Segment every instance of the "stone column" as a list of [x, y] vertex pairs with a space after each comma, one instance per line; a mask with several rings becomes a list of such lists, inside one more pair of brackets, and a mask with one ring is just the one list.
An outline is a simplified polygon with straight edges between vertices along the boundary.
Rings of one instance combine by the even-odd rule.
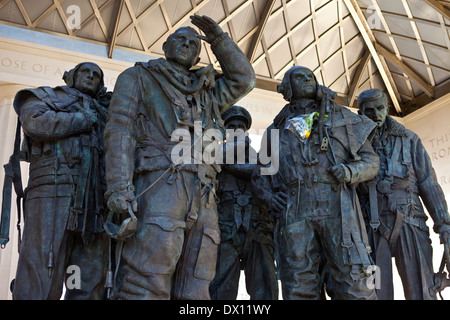
[[[0, 85], [0, 166], [0, 191], [3, 187], [4, 175], [3, 165], [8, 162], [13, 150], [17, 121], [17, 115], [13, 108], [13, 101], [16, 93], [20, 90], [26, 87], [22, 85], [8, 84]], [[12, 299], [12, 295], [10, 291], [10, 283], [15, 278], [18, 256], [18, 241], [17, 218], [16, 197], [13, 189], [11, 204], [11, 213], [9, 241], [4, 249], [0, 249], [0, 300]], [[24, 187], [26, 186], [28, 179], [28, 163], [21, 163], [22, 178]], [[0, 203], [2, 203], [2, 192], [0, 192]], [[23, 225], [23, 216], [21, 220]]]

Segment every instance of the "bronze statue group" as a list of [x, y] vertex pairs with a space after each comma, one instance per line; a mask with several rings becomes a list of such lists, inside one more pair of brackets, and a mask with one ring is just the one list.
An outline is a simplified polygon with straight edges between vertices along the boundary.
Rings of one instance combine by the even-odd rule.
[[[358, 95], [358, 114], [334, 102], [336, 93], [320, 85], [310, 68], [297, 66], [287, 71], [277, 90], [287, 102], [262, 137], [261, 150], [275, 150], [278, 167], [268, 175], [261, 154], [252, 149], [247, 134], [253, 118], [238, 102], [254, 88], [256, 82], [253, 68], [244, 54], [218, 24], [208, 17], [193, 15], [190, 21], [203, 32], [203, 37], [192, 27], [181, 27], [169, 36], [163, 46], [165, 58], [138, 63], [121, 73], [112, 92], [105, 92], [102, 68], [91, 62], [81, 63], [64, 75], [65, 86], [28, 89], [16, 93], [14, 107], [24, 136], [21, 151], [17, 146], [9, 164], [9, 183], [5, 183], [4, 195], [10, 194], [13, 184], [23, 202], [24, 225], [16, 276], [13, 287], [13, 300], [60, 299], [70, 266], [77, 266], [80, 278], [77, 286], [66, 287], [64, 299], [98, 299], [148, 300], [161, 299], [232, 300], [237, 298], [240, 270], [245, 272], [245, 286], [252, 300], [277, 300], [281, 289], [282, 299], [365, 299], [393, 299], [392, 258], [397, 266], [406, 299], [433, 300], [445, 286], [445, 272], [434, 273], [426, 209], [444, 247], [444, 266], [449, 262], [450, 217], [443, 192], [437, 181], [430, 159], [419, 137], [390, 116], [387, 97], [378, 89], [367, 90]], [[211, 144], [196, 144], [194, 133], [186, 142], [182, 162], [173, 160], [179, 154], [180, 139], [173, 139], [178, 129], [200, 134], [214, 130], [223, 134], [224, 141], [217, 150], [229, 161], [219, 163], [198, 158]], [[201, 41], [206, 41], [220, 64], [222, 74], [210, 67], [193, 68], [199, 61]], [[29, 182], [22, 194], [17, 181], [18, 160], [30, 162]], [[381, 286], [375, 287], [371, 282], [375, 265], [380, 270]], [[11, 214], [8, 199], [4, 198], [2, 222]]]

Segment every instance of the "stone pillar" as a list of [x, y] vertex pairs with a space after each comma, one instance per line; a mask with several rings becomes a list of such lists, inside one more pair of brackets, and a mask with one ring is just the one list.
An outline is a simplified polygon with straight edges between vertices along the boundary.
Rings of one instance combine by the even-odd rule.
[[[12, 84], [0, 85], [0, 165], [0, 191], [3, 187], [4, 175], [3, 165], [8, 162], [13, 150], [17, 121], [17, 115], [13, 108], [13, 101], [16, 93], [20, 90], [25, 88], [25, 86]], [[4, 249], [0, 249], [0, 300], [12, 299], [12, 295], [10, 291], [10, 283], [15, 278], [18, 256], [18, 240], [17, 219], [17, 213], [15, 192], [13, 191], [13, 196], [11, 202], [11, 213], [9, 241]], [[28, 179], [28, 164], [21, 163], [22, 176], [24, 188]], [[0, 203], [2, 203], [2, 192], [0, 192]], [[23, 223], [23, 216], [21, 220]]]

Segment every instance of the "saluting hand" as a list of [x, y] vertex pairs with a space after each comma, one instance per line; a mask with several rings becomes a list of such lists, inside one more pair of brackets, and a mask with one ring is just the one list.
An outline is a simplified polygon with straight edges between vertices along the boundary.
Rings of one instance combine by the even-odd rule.
[[222, 29], [214, 20], [207, 16], [203, 15], [204, 16], [196, 15], [192, 15], [191, 17], [190, 15], [191, 21], [191, 22], [201, 30], [205, 35], [206, 36], [197, 36], [201, 39], [204, 40], [209, 43], [211, 43], [219, 36], [223, 33]]

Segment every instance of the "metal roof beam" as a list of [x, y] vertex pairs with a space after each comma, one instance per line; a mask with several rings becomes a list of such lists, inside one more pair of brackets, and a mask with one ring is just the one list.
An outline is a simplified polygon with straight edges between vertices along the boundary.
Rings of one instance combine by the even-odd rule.
[[10, 2], [10, 0], [2, 0], [0, 3], [0, 9], [4, 7], [4, 6]]
[[442, 15], [448, 19], [450, 19], [450, 10], [438, 1], [436, 0], [425, 0], [425, 2], [435, 9], [437, 11]]
[[125, 6], [126, 6], [132, 20], [132, 23], [138, 36], [139, 40], [144, 51], [147, 52], [148, 45], [147, 44], [145, 38], [141, 29], [139, 25], [138, 20], [134, 11], [131, 3], [130, 0], [124, 0], [125, 2]]
[[109, 36], [108, 34], [108, 30], [105, 24], [98, 7], [95, 1], [94, 0], [90, 0], [90, 4], [94, 12], [94, 14], [97, 19], [101, 29], [104, 35], [106, 40], [108, 40]]
[[[31, 26], [32, 28], [36, 28], [40, 23], [52, 13], [53, 13], [56, 8], [56, 6], [54, 2], [50, 7], [45, 10], [41, 15], [34, 20]], [[64, 1], [65, 0], [60, 0], [61, 5]], [[0, 3], [0, 7], [1, 9], [1, 5]]]
[[15, 2], [27, 25], [29, 28], [32, 24], [32, 23], [25, 8], [24, 7], [21, 0], [15, 0]]
[[316, 55], [318, 60], [320, 69], [320, 74], [322, 79], [322, 83], [325, 87], [327, 84], [327, 82], [325, 77], [324, 68], [323, 55], [322, 57], [321, 45], [319, 42], [320, 35], [318, 33], [318, 25], [316, 19], [316, 9], [315, 9], [313, 0], [310, 0], [311, 18], [313, 35], [316, 43], [315, 47], [316, 51]]
[[[171, 30], [175, 30], [182, 26], [185, 22], [189, 20], [191, 15], [196, 14], [201, 8], [207, 4], [210, 0], [203, 0], [203, 1], [199, 3], [188, 12], [179, 20], [174, 24], [172, 25], [172, 29], [165, 32], [155, 41], [147, 48], [147, 51], [152, 51], [153, 47], [162, 39], [165, 39], [172, 33]], [[138, 17], [138, 21], [139, 19], [141, 17]]]
[[379, 71], [383, 81], [394, 105], [394, 107], [398, 114], [402, 114], [402, 109], [399, 104], [398, 93], [394, 86], [389, 70], [385, 62], [383, 62], [375, 48], [376, 39], [372, 33], [368, 24], [359, 6], [355, 0], [343, 0], [353, 18], [357, 27], [361, 34], [368, 49]]
[[252, 41], [247, 53], [247, 56], [250, 62], [252, 63], [255, 57], [256, 51], [260, 42], [264, 30], [270, 15], [273, 9], [274, 3], [275, 5], [276, 0], [271, 0], [266, 2], [266, 4], [261, 15], [261, 16], [256, 33], [253, 37]]
[[[301, 21], [285, 34], [277, 40], [268, 48], [267, 53], [271, 53], [280, 45], [302, 27], [309, 23], [312, 19], [312, 15], [309, 15]], [[264, 59], [267, 55], [265, 51], [253, 61], [253, 66], [255, 66]], [[279, 14], [283, 12], [283, 8], [281, 5], [280, 9], [275, 10], [270, 16], [269, 19], [270, 20]], [[320, 10], [325, 8], [333, 2], [330, 1], [317, 10], [316, 13]], [[325, 32], [327, 32], [336, 27], [340, 25], [338, 24], [335, 25]], [[287, 3], [288, 10], [290, 5], [293, 1]], [[312, 42], [316, 45], [316, 40]], [[298, 60], [298, 54], [297, 57]]]
[[148, 7], [138, 16], [134, 16], [131, 12], [129, 13], [131, 21], [124, 29], [119, 32], [117, 36], [117, 40], [120, 40], [126, 33], [128, 31], [134, 27], [135, 27], [137, 23], [138, 23], [154, 10], [159, 7], [160, 3], [162, 3], [162, 0], [157, 0], [157, 1], [153, 3]]
[[356, 98], [358, 86], [360, 82], [364, 71], [367, 65], [370, 60], [370, 51], [366, 50], [356, 71], [351, 83], [349, 85], [348, 99], [349, 99], [348, 105], [352, 107]]
[[[325, 64], [329, 59], [333, 58], [336, 54], [340, 53], [344, 53], [345, 49], [347, 48], [349, 44], [361, 37], [357, 35], [350, 39], [346, 44], [342, 45], [342, 42], [340, 48], [330, 55], [325, 59], [324, 58], [323, 64]], [[310, 43], [299, 53], [295, 57], [296, 60], [300, 60], [306, 53], [309, 50], [313, 47], [316, 46], [320, 39], [315, 39]], [[292, 59], [282, 68], [275, 74], [274, 78], [277, 78], [284, 74], [290, 68], [292, 64]], [[342, 28], [342, 20], [335, 25], [330, 28], [321, 35], [323, 36], [333, 30], [337, 28]], [[268, 48], [268, 54], [263, 54], [266, 58], [272, 50], [273, 51], [275, 44], [271, 46], [273, 47]], [[334, 81], [326, 85], [330, 86], [336, 81]], [[319, 67], [314, 70], [321, 70], [319, 65]], [[258, 57], [258, 62], [260, 59]], [[348, 18], [346, 17], [344, 20]]]
[[399, 69], [418, 84], [423, 91], [430, 97], [434, 97], [434, 88], [428, 84], [413, 70], [400, 60], [394, 54], [390, 52], [380, 44], [376, 43], [375, 46], [376, 50], [385, 58], [395, 65]]
[[72, 36], [74, 35], [72, 30], [70, 26], [68, 25], [68, 21], [66, 16], [64, 10], [61, 5], [62, 2], [59, 0], [53, 0], [54, 3], [62, 21], [69, 35]]
[[112, 58], [113, 53], [117, 38], [118, 34], [118, 30], [120, 19], [122, 14], [122, 10], [124, 6], [124, 0], [120, 0], [119, 8], [116, 16], [113, 33], [111, 37], [110, 42], [108, 57], [111, 58]]
[[450, 79], [448, 79], [435, 87], [435, 99], [430, 98], [429, 96], [424, 93], [415, 98], [404, 105], [405, 112], [405, 116], [412, 113], [417, 110], [438, 99], [446, 95], [450, 92]]
[[[385, 31], [385, 33], [389, 38], [390, 43], [397, 58], [401, 61], [402, 57], [399, 49], [394, 37], [391, 36], [392, 34], [391, 30], [377, 1], [376, 0], [372, 0], [372, 4], [375, 8], [377, 13], [377, 17], [380, 21]], [[413, 97], [414, 93], [410, 80], [406, 74], [404, 75], [405, 79], [406, 85], [408, 89], [410, 96]], [[401, 100], [401, 96], [397, 95], [397, 99]], [[373, 30], [373, 32], [375, 31], [377, 30]]]
[[[114, 2], [117, 2], [114, 0], [108, 0], [100, 6], [97, 6], [98, 12], [96, 15], [95, 11], [95, 9], [93, 13], [81, 23], [80, 29], [78, 29], [74, 30], [74, 35], [75, 35], [89, 23], [92, 19], [100, 17], [100, 19], [102, 19], [100, 13], [100, 11], [108, 5], [109, 5]], [[92, 1], [91, 2], [91, 6], [93, 6], [94, 5]], [[60, 0], [60, 4], [61, 3], [64, 1]], [[105, 38], [108, 39], [108, 37]]]
[[[433, 86], [436, 84], [435, 81], [432, 71], [429, 65], [429, 60], [428, 55], [424, 47], [421, 35], [420, 34], [419, 30], [415, 21], [411, 21], [410, 23], [411, 27], [412, 28], [416, 38], [417, 43], [419, 47], [427, 70], [431, 85]], [[402, 3], [406, 12], [407, 12], [408, 17], [412, 19], [413, 15], [409, 5], [407, 1], [406, 0], [402, 0]]]

